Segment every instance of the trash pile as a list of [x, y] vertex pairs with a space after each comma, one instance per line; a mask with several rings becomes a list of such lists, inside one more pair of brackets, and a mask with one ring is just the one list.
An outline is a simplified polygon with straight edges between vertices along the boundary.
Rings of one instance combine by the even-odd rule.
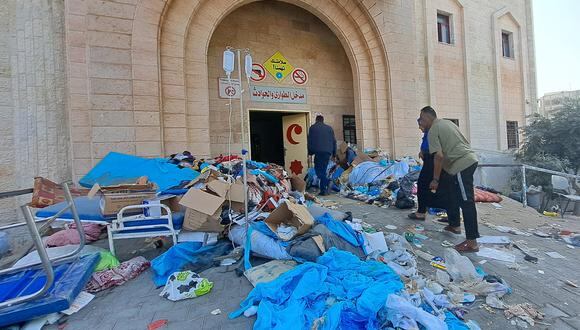
[[[214, 283], [198, 274], [211, 267], [223, 266], [247, 277], [256, 286], [232, 317], [257, 315], [256, 328], [273, 328], [282, 324], [329, 328], [348, 327], [416, 329], [420, 326], [430, 329], [468, 329], [465, 321], [466, 307], [480, 295], [491, 308], [509, 309], [500, 299], [512, 290], [502, 279], [475, 269], [469, 260], [449, 248], [443, 258], [431, 256], [410, 246], [420, 247], [421, 233], [413, 233], [405, 236], [377, 231], [351, 214], [337, 211], [305, 190], [317, 180], [310, 174], [305, 180], [290, 175], [279, 165], [247, 161], [245, 174], [243, 160], [236, 156], [221, 156], [214, 159], [197, 159], [186, 151], [165, 159], [148, 159], [111, 152], [79, 181], [89, 191], [75, 196], [74, 201], [86, 242], [96, 241], [107, 232], [110, 254], [100, 251], [100, 265], [85, 278], [84, 291], [95, 293], [120, 285], [135, 278], [150, 266], [155, 287], [163, 287], [160, 297], [175, 301], [211, 294]], [[342, 195], [379, 206], [414, 207], [419, 164], [409, 158], [390, 162], [380, 151], [368, 151], [356, 157], [347, 169], [335, 164], [330, 166], [336, 187]], [[157, 247], [165, 242], [174, 241], [169, 249], [151, 261], [139, 256], [121, 263], [115, 257], [114, 240], [144, 237]], [[62, 248], [78, 246], [82, 237], [73, 225], [47, 238], [48, 244]], [[72, 221], [75, 214], [65, 210], [66, 201], [40, 208], [36, 213], [37, 220], [54, 215], [65, 221]], [[266, 274], [252, 273], [251, 256], [274, 260]], [[437, 270], [436, 276], [426, 277], [417, 268], [417, 257], [429, 261]], [[525, 319], [514, 306], [509, 315], [529, 323], [540, 316], [531, 314]], [[272, 280], [266, 283], [260, 280], [265, 276]], [[248, 190], [243, 189], [245, 176]]]

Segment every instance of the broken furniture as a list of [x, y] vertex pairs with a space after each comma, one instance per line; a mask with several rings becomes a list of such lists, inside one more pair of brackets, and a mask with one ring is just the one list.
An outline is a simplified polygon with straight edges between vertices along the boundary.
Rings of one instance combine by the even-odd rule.
[[[116, 217], [104, 216], [101, 213], [100, 202], [98, 198], [76, 197], [74, 202], [80, 221], [84, 223], [97, 223], [107, 226], [109, 237], [109, 245], [114, 255], [114, 246], [112, 240], [116, 239], [139, 238], [165, 236], [171, 236], [175, 243], [177, 238], [173, 238], [181, 229], [184, 218], [184, 212], [174, 212], [164, 204], [144, 204], [132, 206], [122, 209]], [[70, 211], [63, 210], [65, 203], [60, 203], [38, 210], [36, 214], [36, 219], [42, 219], [60, 213], [56, 220], [70, 222], [73, 218]], [[166, 215], [155, 216], [157, 215], [144, 216], [142, 210], [154, 207], [163, 207], [164, 211], [170, 210], [169, 217]]]
[[[570, 202], [576, 203], [580, 202], [580, 196], [572, 194], [572, 188], [568, 179], [562, 176], [552, 175], [551, 180], [553, 190], [552, 195], [556, 195], [558, 202], [565, 200], [565, 204], [563, 207], [560, 203], [560, 210], [561, 216], [563, 219], [565, 211], [566, 212]], [[552, 196], [549, 198], [552, 199]]]
[[[134, 238], [163, 237], [171, 237], [174, 245], [177, 244], [177, 235], [180, 230], [174, 228], [172, 212], [168, 206], [161, 204], [155, 205], [144, 204], [140, 205], [133, 205], [124, 207], [117, 213], [117, 218], [110, 223], [107, 228], [110, 252], [115, 256], [114, 240]], [[151, 209], [155, 207], [158, 207], [165, 211], [165, 215], [156, 215], [146, 216], [145, 214], [131, 215], [127, 215], [132, 210], [142, 210]], [[183, 222], [183, 213], [181, 213], [181, 222]]]
[[[26, 224], [40, 258], [40, 263], [5, 269], [0, 271], [0, 327], [21, 322], [44, 315], [61, 311], [69, 308], [74, 300], [86, 284], [94, 268], [100, 259], [100, 254], [95, 254], [80, 258], [79, 253], [85, 245], [85, 235], [69, 190], [68, 185], [63, 185], [66, 202], [66, 206], [52, 217], [42, 220], [43, 224], [38, 228], [30, 208], [26, 205], [21, 207], [26, 223], [8, 225], [0, 228], [2, 230]], [[40, 232], [66, 211], [70, 212], [80, 237], [80, 243], [78, 248], [64, 255], [50, 259], [41, 239]], [[18, 195], [29, 193], [24, 191]]]

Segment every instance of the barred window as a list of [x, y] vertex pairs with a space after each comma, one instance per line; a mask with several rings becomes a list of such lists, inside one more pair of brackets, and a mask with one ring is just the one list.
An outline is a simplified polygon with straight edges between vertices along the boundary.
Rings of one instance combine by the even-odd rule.
[[516, 121], [508, 121], [506, 122], [507, 134], [507, 139], [508, 149], [515, 149], [519, 148], [518, 122]]
[[355, 116], [351, 115], [343, 115], [343, 137], [345, 142], [353, 145], [357, 143], [356, 132], [356, 125]]

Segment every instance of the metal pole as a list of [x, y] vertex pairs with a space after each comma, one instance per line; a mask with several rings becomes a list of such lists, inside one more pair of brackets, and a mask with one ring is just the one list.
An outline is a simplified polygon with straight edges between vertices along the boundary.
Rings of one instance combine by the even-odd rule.
[[524, 208], [527, 207], [527, 192], [526, 173], [526, 166], [524, 165], [521, 166], [522, 176], [522, 203]]
[[249, 228], [248, 211], [248, 197], [247, 174], [247, 151], [245, 148], [244, 112], [243, 103], [243, 96], [244, 92], [242, 79], [241, 66], [241, 54], [240, 49], [237, 49], [237, 59], [238, 75], [240, 83], [240, 109], [241, 131], [241, 149], [243, 165], [243, 178], [244, 200], [244, 215], [245, 223], [246, 235], [248, 235]]

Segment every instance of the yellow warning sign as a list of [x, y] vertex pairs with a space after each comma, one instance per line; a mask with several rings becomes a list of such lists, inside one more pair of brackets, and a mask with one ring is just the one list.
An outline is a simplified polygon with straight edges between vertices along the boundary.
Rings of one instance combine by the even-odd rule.
[[264, 63], [264, 68], [279, 82], [280, 82], [293, 71], [294, 67], [290, 64], [289, 64], [287, 59], [278, 51], [267, 60]]

